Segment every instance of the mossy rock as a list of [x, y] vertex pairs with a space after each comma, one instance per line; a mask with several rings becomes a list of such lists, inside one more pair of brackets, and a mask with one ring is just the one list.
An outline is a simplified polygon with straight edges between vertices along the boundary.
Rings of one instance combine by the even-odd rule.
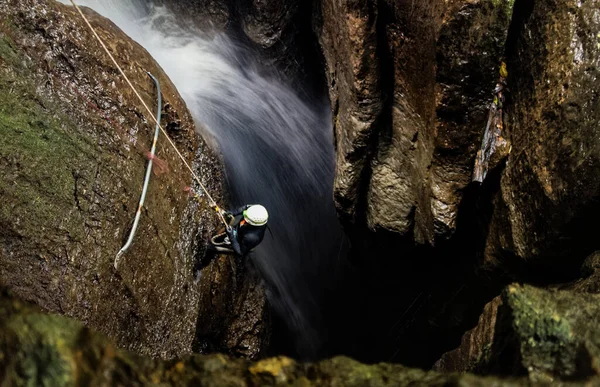
[[208, 356], [196, 355], [165, 361], [155, 360], [131, 354], [126, 351], [117, 349], [111, 341], [71, 319], [56, 315], [48, 315], [35, 306], [15, 299], [4, 291], [0, 291], [0, 385], [23, 386], [125, 385], [146, 386], [296, 386], [300, 387], [319, 386], [346, 387], [423, 386], [504, 386], [529, 385], [527, 380], [487, 378], [458, 373], [448, 374], [407, 368], [401, 365], [387, 364], [366, 365], [345, 357], [338, 357], [311, 364], [303, 364], [285, 357], [266, 359], [255, 363], [218, 354]]
[[503, 294], [503, 304], [499, 309], [493, 344], [480, 365], [474, 369], [484, 373], [492, 372], [507, 375], [528, 375], [533, 382], [550, 382], [556, 380], [586, 380], [591, 377], [597, 377], [600, 372], [600, 331], [596, 323], [600, 317], [600, 296], [564, 290], [542, 289], [527, 285], [515, 285], [508, 286]]

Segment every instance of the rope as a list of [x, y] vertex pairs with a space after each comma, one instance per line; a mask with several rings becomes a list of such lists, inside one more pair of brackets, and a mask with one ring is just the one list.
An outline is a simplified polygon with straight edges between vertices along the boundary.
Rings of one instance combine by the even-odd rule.
[[69, 0], [81, 16], [95, 37], [112, 61], [126, 81], [132, 90], [144, 107], [152, 119], [165, 136], [170, 144], [191, 174], [207, 196], [211, 204], [211, 207], [214, 207], [220, 219], [226, 227], [228, 224], [224, 218], [217, 204], [204, 185], [172, 141], [166, 132], [138, 92], [108, 49], [80, 8], [75, 2], [74, 0]]
[[[155, 132], [150, 152], [150, 155], [146, 171], [143, 187], [135, 217], [134, 222], [127, 241], [117, 254], [115, 258], [114, 265], [115, 269], [118, 269], [118, 265], [122, 257], [132, 244], [138, 226], [146, 196], [148, 187], [150, 180], [153, 162], [153, 160], [160, 131], [158, 125], [155, 128]], [[150, 73], [146, 73], [151, 77], [155, 84], [157, 89], [158, 98], [157, 105], [157, 121], [160, 123], [162, 111], [162, 100], [160, 84], [158, 80]]]

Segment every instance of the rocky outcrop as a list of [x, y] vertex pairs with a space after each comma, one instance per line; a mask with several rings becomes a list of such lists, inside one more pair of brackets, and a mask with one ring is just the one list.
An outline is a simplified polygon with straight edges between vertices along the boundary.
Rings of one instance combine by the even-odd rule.
[[502, 305], [502, 298], [498, 296], [485, 305], [476, 327], [466, 332], [462, 338], [460, 346], [454, 350], [447, 352], [434, 364], [433, 369], [442, 372], [471, 372], [476, 368], [482, 357], [487, 355], [494, 338], [499, 307]]
[[446, 238], [452, 235], [457, 226], [459, 206], [464, 196], [465, 189], [470, 182], [473, 169], [473, 158], [479, 148], [486, 123], [492, 92], [497, 79], [500, 60], [504, 54], [504, 44], [512, 14], [512, 1], [456, 1], [450, 4], [445, 12], [437, 43], [437, 69], [436, 76], [437, 82], [436, 129], [435, 146], [431, 170], [433, 227], [436, 237]]
[[470, 181], [472, 162], [485, 123], [487, 105], [490, 101], [510, 17], [511, 5], [508, 1], [402, 2], [387, 1], [376, 3], [326, 1], [322, 2], [319, 35], [327, 63], [329, 89], [333, 108], [337, 150], [335, 189], [336, 201], [341, 218], [346, 225], [365, 226], [372, 231], [383, 230], [412, 238], [418, 243], [433, 244], [436, 238], [445, 238], [451, 235], [456, 227], [457, 208], [462, 198], [461, 192]]
[[[75, 11], [54, 1], [26, 0], [1, 0], [0, 5], [0, 185], [0, 283], [24, 299], [35, 303], [47, 310], [71, 316], [113, 338], [121, 346], [151, 356], [169, 357], [191, 352], [198, 316], [216, 313], [209, 304], [200, 300], [211, 297], [211, 291], [234, 292], [220, 278], [234, 275], [232, 266], [221, 265], [208, 268], [214, 275], [204, 277], [209, 283], [195, 284], [192, 269], [195, 259], [204, 256], [206, 240], [218, 224], [205, 200], [195, 201], [184, 192], [185, 185], [192, 185], [192, 178], [162, 136], [158, 143], [158, 157], [168, 163], [168, 171], [152, 179], [134, 244], [121, 261], [118, 273], [113, 270], [113, 260], [127, 236], [137, 207], [145, 169], [145, 152], [150, 148], [154, 127], [144, 109]], [[87, 9], [86, 14], [150, 107], [156, 106], [156, 90], [146, 71], [156, 75], [161, 82], [163, 101], [163, 124], [187, 160], [192, 163], [217, 200], [222, 202], [222, 168], [218, 159], [195, 132], [192, 118], [172, 83], [149, 54], [106, 19]], [[264, 296], [258, 285], [250, 298], [244, 294], [228, 293], [241, 306], [221, 312], [263, 316]], [[239, 284], [252, 280], [237, 275]]]
[[266, 359], [256, 363], [220, 355], [203, 356], [196, 355], [168, 361], [158, 361], [138, 356], [116, 348], [112, 343], [78, 323], [63, 317], [41, 313], [38, 309], [4, 294], [0, 302], [0, 379], [3, 385], [140, 385], [273, 386], [301, 385], [306, 386], [399, 386], [416, 385], [439, 386], [503, 386], [530, 385], [525, 379], [510, 379], [504, 380], [456, 373], [448, 374], [418, 370], [390, 364], [364, 365], [345, 357], [338, 357], [313, 364], [301, 364], [284, 357]]
[[157, 0], [157, 4], [165, 5], [171, 9], [178, 17], [183, 18], [186, 22], [199, 28], [206, 32], [215, 31], [225, 31], [231, 27], [234, 10], [232, 2], [225, 0]]
[[[476, 361], [468, 366], [465, 370], [504, 375], [528, 375], [532, 382], [549, 382], [557, 379], [584, 380], [599, 373], [600, 338], [595, 322], [600, 312], [598, 304], [600, 296], [569, 291], [547, 290], [526, 286], [510, 285], [502, 295], [503, 304], [498, 311], [494, 337]], [[441, 369], [454, 369], [455, 367], [446, 362], [441, 364]]]
[[434, 369], [443, 372], [473, 372], [485, 374], [514, 375], [527, 374], [532, 381], [546, 382], [558, 379], [584, 379], [599, 373], [600, 338], [595, 322], [599, 313], [598, 302], [600, 281], [599, 254], [595, 253], [586, 259], [581, 269], [582, 278], [572, 282], [543, 289], [530, 286], [510, 285], [501, 296], [496, 298], [485, 307], [480, 317], [478, 325], [464, 335], [461, 345], [456, 349], [447, 353], [435, 364]]
[[180, 0], [176, 1], [170, 0], [160, 0], [160, 3], [164, 4], [179, 17], [184, 18], [198, 28], [204, 31], [221, 32], [225, 31], [234, 32], [241, 32], [252, 42], [264, 49], [270, 48], [281, 40], [285, 32], [295, 34], [299, 31], [291, 31], [293, 20], [298, 12], [299, 4], [298, 0], [274, 0], [268, 1], [254, 0], [238, 2], [230, 0]]
[[600, 171], [600, 142], [597, 129], [600, 121], [600, 110], [597, 98], [600, 87], [598, 81], [600, 58], [599, 33], [599, 1], [551, 0], [517, 2], [509, 43], [508, 57], [509, 83], [512, 93], [507, 125], [513, 148], [501, 181], [500, 193], [496, 199], [494, 216], [491, 227], [494, 231], [487, 240], [486, 261], [489, 265], [497, 265], [498, 260], [509, 253], [530, 265], [536, 264], [561, 270], [580, 263], [583, 257], [600, 247], [591, 227], [600, 213], [600, 183], [597, 178]]
[[242, 264], [239, 259], [233, 259], [229, 256], [223, 255], [216, 258], [210, 266], [202, 271], [202, 275], [200, 287], [200, 311], [210, 311], [210, 313], [200, 313], [197, 321], [196, 338], [194, 345], [194, 352], [203, 353], [222, 353], [254, 359], [265, 353], [270, 342], [270, 312], [261, 278], [253, 269]]

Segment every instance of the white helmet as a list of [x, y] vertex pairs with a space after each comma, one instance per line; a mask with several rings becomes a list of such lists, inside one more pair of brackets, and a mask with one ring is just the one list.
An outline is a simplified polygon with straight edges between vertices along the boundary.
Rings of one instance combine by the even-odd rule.
[[261, 226], [266, 224], [268, 220], [268, 213], [265, 207], [261, 205], [252, 205], [246, 209], [243, 213], [244, 218], [249, 225], [257, 226]]

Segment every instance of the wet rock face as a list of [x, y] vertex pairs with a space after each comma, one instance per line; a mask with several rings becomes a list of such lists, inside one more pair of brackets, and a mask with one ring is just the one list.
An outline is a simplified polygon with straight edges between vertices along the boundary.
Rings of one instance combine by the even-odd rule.
[[329, 88], [333, 111], [337, 153], [335, 186], [336, 204], [345, 225], [365, 225], [372, 231], [383, 230], [412, 238], [417, 242], [432, 244], [436, 239], [451, 236], [455, 227], [457, 208], [472, 171], [471, 163], [485, 123], [487, 105], [491, 100], [491, 95], [510, 17], [510, 3], [501, 1], [410, 2], [406, 1], [371, 3], [326, 1], [320, 8], [320, 39], [327, 62]]
[[[506, 123], [512, 149], [502, 176], [498, 176], [499, 192], [493, 200], [494, 210], [485, 247], [484, 263], [544, 283], [568, 277], [581, 279], [556, 287], [564, 292], [512, 287], [503, 298], [506, 306], [499, 308], [498, 317], [486, 311], [482, 314], [478, 327], [464, 336], [462, 344], [456, 351], [446, 354], [438, 364], [439, 369], [507, 373], [527, 373], [537, 381], [557, 377], [578, 378], [597, 373], [597, 328], [588, 324], [595, 319], [596, 298], [599, 290], [598, 252], [586, 258], [580, 274], [577, 270], [582, 258], [599, 247], [593, 230], [598, 213], [599, 184], [596, 178], [599, 166], [598, 122], [599, 114], [597, 99], [598, 81], [600, 11], [598, 2], [558, 1], [516, 1], [507, 46], [510, 96]], [[494, 368], [493, 362], [504, 366]], [[488, 335], [495, 332], [493, 339]]]
[[446, 350], [457, 344], [465, 330], [476, 322], [481, 307], [497, 294], [496, 285], [471, 275], [478, 236], [463, 228], [459, 239], [445, 242], [456, 233], [458, 209], [472, 174], [472, 163], [483, 134], [510, 19], [511, 1], [397, 1], [367, 2], [324, 0], [315, 25], [326, 60], [327, 79], [332, 106], [336, 153], [335, 198], [338, 213], [351, 242], [350, 255], [360, 274], [347, 281], [347, 294], [353, 294], [351, 307], [367, 317], [348, 330], [348, 334], [360, 329], [364, 334], [354, 345], [352, 354], [368, 361], [387, 359], [427, 368]]
[[240, 2], [237, 6], [242, 22], [243, 31], [252, 41], [266, 48], [274, 45], [281, 38], [284, 31], [291, 25], [293, 18], [298, 11], [298, 0], [272, 0], [268, 1], [260, 0], [247, 0], [249, 1]]
[[228, 29], [231, 25], [232, 9], [232, 2], [225, 0], [156, 0], [160, 5], [166, 5], [180, 17], [184, 18], [189, 25], [198, 26], [202, 26], [204, 30], [215, 30], [219, 31]]
[[419, 370], [391, 364], [364, 365], [345, 357], [339, 357], [313, 364], [300, 364], [286, 357], [265, 359], [255, 363], [240, 359], [234, 359], [221, 355], [202, 356], [198, 355], [184, 357], [178, 360], [162, 361], [137, 356], [117, 348], [102, 336], [67, 318], [43, 313], [34, 307], [4, 294], [0, 301], [0, 360], [0, 374], [3, 384], [12, 385], [159, 385], [176, 386], [187, 385], [220, 386], [224, 385], [247, 386], [286, 386], [291, 385], [314, 386], [394, 386], [417, 385], [440, 386], [479, 386], [483, 385], [510, 386], [526, 384], [525, 380], [504, 380], [488, 377], [484, 378], [466, 374], [444, 374]]
[[473, 169], [473, 159], [480, 144], [487, 117], [492, 94], [498, 74], [498, 67], [504, 52], [504, 45], [512, 13], [512, 2], [472, 1], [458, 1], [450, 4], [445, 12], [437, 43], [437, 73], [436, 138], [431, 170], [432, 197], [431, 202], [435, 236], [444, 238], [450, 236], [456, 228], [457, 216], [465, 187], [470, 183]]
[[[227, 33], [238, 41], [241, 47], [252, 50], [252, 57], [257, 57], [261, 68], [268, 77], [280, 77], [282, 81], [292, 84], [296, 89], [321, 99], [323, 92], [323, 61], [320, 49], [312, 30], [312, 18], [313, 2], [296, 0], [245, 0], [241, 1], [227, 0], [156, 0], [168, 7], [176, 16], [195, 28], [208, 33]], [[248, 56], [248, 52], [241, 52], [240, 57]]]
[[[192, 269], [196, 256], [203, 256], [207, 238], [214, 232], [217, 222], [206, 202], [190, 199], [182, 190], [193, 181], [162, 135], [158, 142], [157, 156], [168, 163], [168, 172], [152, 177], [142, 217], [133, 246], [122, 259], [117, 273], [112, 266], [116, 254], [126, 239], [137, 207], [146, 165], [145, 152], [150, 149], [154, 128], [146, 112], [75, 11], [54, 1], [2, 0], [0, 6], [0, 194], [0, 282], [21, 297], [51, 311], [71, 316], [115, 339], [118, 345], [151, 356], [170, 357], [191, 351], [198, 315], [213, 314], [213, 308], [199, 303], [210, 287], [193, 283]], [[201, 177], [218, 201], [222, 203], [222, 168], [217, 158], [195, 132], [192, 119], [174, 86], [149, 54], [107, 20], [88, 10], [86, 14], [151, 109], [156, 109], [156, 90], [146, 71], [153, 73], [161, 81], [163, 101], [163, 124], [187, 160], [202, 172]], [[239, 296], [240, 309], [223, 313], [248, 313], [264, 303], [258, 295], [249, 307], [244, 296]], [[227, 291], [219, 276], [207, 279], [214, 290]], [[218, 268], [214, 270], [224, 276], [229, 268]]]
[[584, 255], [598, 248], [598, 241], [591, 230], [599, 213], [600, 183], [597, 178], [600, 168], [600, 141], [598, 134], [600, 107], [598, 103], [600, 51], [600, 1], [543, 0], [532, 3], [522, 1], [515, 4], [515, 20], [512, 27], [508, 57], [509, 83], [513, 90], [509, 113], [508, 127], [513, 147], [501, 184], [501, 194], [497, 200], [498, 211], [492, 224], [499, 230], [496, 237], [490, 238], [486, 256], [487, 262], [494, 264], [504, 250], [527, 262], [553, 266], [576, 264], [570, 257]]
[[227, 353], [233, 355], [252, 359], [256, 359], [268, 349], [270, 331], [270, 311], [266, 300], [265, 289], [259, 276], [252, 267], [244, 264], [237, 258], [233, 258], [229, 256], [219, 256], [202, 273], [200, 297], [200, 311], [212, 311], [208, 313], [201, 313], [197, 322], [194, 352], [205, 353]]

